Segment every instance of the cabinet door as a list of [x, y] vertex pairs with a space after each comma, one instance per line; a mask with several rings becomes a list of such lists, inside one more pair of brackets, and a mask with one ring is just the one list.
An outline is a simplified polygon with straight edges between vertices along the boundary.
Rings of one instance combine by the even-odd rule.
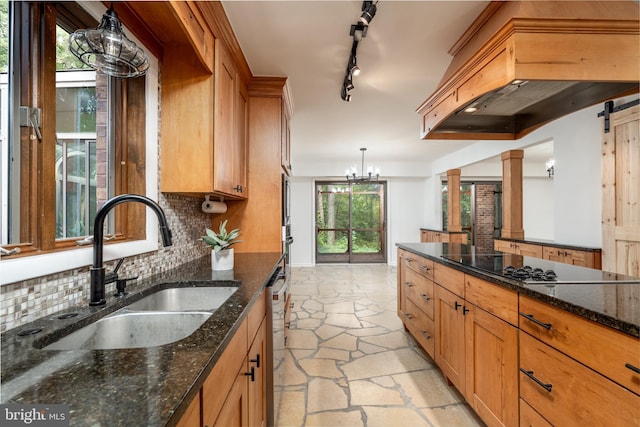
[[553, 247], [549, 247], [545, 246], [543, 249], [543, 258], [552, 261], [559, 262], [563, 262], [564, 264], [565, 260], [564, 254], [560, 249]]
[[247, 179], [247, 137], [248, 133], [247, 129], [248, 125], [248, 94], [246, 86], [240, 77], [236, 74], [235, 79], [235, 108], [234, 125], [235, 129], [234, 136], [234, 142], [232, 155], [233, 175], [232, 184], [234, 192], [246, 197], [248, 196]]
[[524, 332], [520, 331], [519, 335], [520, 355], [520, 397], [525, 401], [552, 425], [565, 427], [602, 426], [636, 426], [640, 417], [640, 397], [629, 390], [613, 382], [596, 372]]
[[286, 96], [283, 96], [282, 103], [281, 128], [281, 165], [286, 174], [289, 175], [291, 174], [290, 152], [290, 136], [289, 119], [287, 109], [288, 100]]
[[488, 426], [514, 426], [518, 424], [518, 330], [506, 322], [491, 314], [468, 303], [465, 319], [466, 387], [465, 396], [470, 405]]
[[201, 396], [199, 392], [194, 398], [190, 404], [186, 411], [177, 424], [177, 427], [201, 427]]
[[494, 248], [495, 250], [507, 253], [515, 253], [515, 250], [514, 245], [512, 242], [501, 240], [496, 239], [495, 241], [494, 239]]
[[265, 322], [263, 321], [256, 335], [248, 354], [248, 372], [253, 374], [248, 377], [248, 402], [249, 426], [256, 427], [266, 427], [266, 357], [268, 357], [266, 350], [266, 331]]
[[216, 42], [216, 50], [215, 90], [214, 149], [214, 190], [220, 192], [228, 194], [234, 194], [233, 156], [234, 142], [234, 117], [236, 113], [234, 108], [235, 96], [235, 86], [236, 70], [231, 57], [224, 43], [219, 38]]
[[[215, 422], [214, 426], [219, 427], [246, 427], [248, 425], [248, 392], [246, 371], [241, 369], [236, 378]], [[246, 366], [247, 361], [245, 357], [243, 366]]]
[[464, 317], [463, 312], [464, 304], [464, 300], [458, 296], [436, 284], [435, 288], [436, 304], [435, 308], [436, 338], [436, 349], [435, 360], [445, 376], [455, 387], [463, 393], [465, 389], [465, 362]]
[[530, 257], [541, 258], [543, 257], [543, 253], [542, 246], [533, 244], [521, 243], [517, 243], [517, 254]]

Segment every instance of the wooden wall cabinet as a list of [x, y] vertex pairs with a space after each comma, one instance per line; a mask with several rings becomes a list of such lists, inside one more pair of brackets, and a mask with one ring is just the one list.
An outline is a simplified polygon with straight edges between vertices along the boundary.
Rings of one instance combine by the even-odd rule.
[[214, 194], [233, 199], [243, 199], [247, 197], [247, 146], [248, 98], [246, 80], [239, 71], [240, 67], [225, 41], [210, 28], [217, 26], [210, 22], [214, 16], [218, 23], [227, 19], [217, 16], [221, 13], [209, 10], [204, 15], [195, 4], [178, 2], [175, 9], [181, 13], [181, 21], [185, 21], [185, 31], [191, 32], [189, 39], [199, 47], [197, 54], [183, 42], [167, 41], [164, 46], [162, 76], [161, 165], [160, 188], [162, 192], [176, 193], [200, 198], [207, 194]]

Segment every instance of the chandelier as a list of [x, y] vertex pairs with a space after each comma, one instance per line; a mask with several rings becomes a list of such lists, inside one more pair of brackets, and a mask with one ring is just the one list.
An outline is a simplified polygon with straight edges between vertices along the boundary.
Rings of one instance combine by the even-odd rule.
[[366, 148], [359, 148], [362, 153], [362, 171], [363, 175], [358, 176], [358, 170], [357, 165], [353, 165], [348, 169], [345, 170], [345, 174], [347, 182], [351, 182], [355, 183], [372, 181], [377, 182], [380, 174], [380, 168], [376, 166], [368, 166], [366, 170], [366, 176], [365, 173], [365, 162], [364, 158], [365, 156]]

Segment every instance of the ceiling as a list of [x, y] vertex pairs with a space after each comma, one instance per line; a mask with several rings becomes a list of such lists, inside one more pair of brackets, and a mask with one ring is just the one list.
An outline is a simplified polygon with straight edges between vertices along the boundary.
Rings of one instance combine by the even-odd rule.
[[357, 54], [361, 74], [355, 77], [351, 103], [342, 101], [340, 92], [352, 43], [349, 28], [358, 21], [361, 11], [362, 1], [223, 1], [223, 5], [253, 74], [257, 76], [286, 76], [293, 99], [294, 115], [291, 123], [292, 163], [296, 174], [296, 164], [315, 162], [336, 162], [343, 168], [361, 161], [359, 147], [367, 147], [367, 164], [401, 163], [432, 160], [473, 143], [461, 141], [424, 141], [419, 138], [419, 117], [415, 110], [436, 88], [452, 58], [447, 52], [489, 2], [482, 1], [406, 1], [382, 0], [377, 5], [377, 14], [371, 22], [366, 36], [359, 44]]

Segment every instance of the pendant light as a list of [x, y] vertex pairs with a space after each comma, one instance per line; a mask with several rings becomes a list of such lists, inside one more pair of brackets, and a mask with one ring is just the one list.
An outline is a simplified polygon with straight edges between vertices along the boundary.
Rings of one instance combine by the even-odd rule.
[[375, 167], [369, 166], [366, 170], [366, 176], [365, 173], [365, 160], [364, 160], [366, 148], [359, 148], [362, 153], [362, 171], [363, 175], [359, 176], [356, 174], [358, 173], [356, 165], [351, 166], [351, 168], [345, 170], [345, 175], [348, 182], [358, 183], [363, 182], [368, 182], [372, 181], [377, 182], [379, 178], [380, 172], [380, 168], [376, 166]]
[[149, 67], [148, 59], [144, 51], [125, 35], [117, 15], [112, 5], [103, 16], [99, 26], [95, 29], [80, 29], [70, 35], [69, 42], [70, 51], [81, 61], [92, 68], [107, 75], [122, 78], [132, 78], [144, 75]]

